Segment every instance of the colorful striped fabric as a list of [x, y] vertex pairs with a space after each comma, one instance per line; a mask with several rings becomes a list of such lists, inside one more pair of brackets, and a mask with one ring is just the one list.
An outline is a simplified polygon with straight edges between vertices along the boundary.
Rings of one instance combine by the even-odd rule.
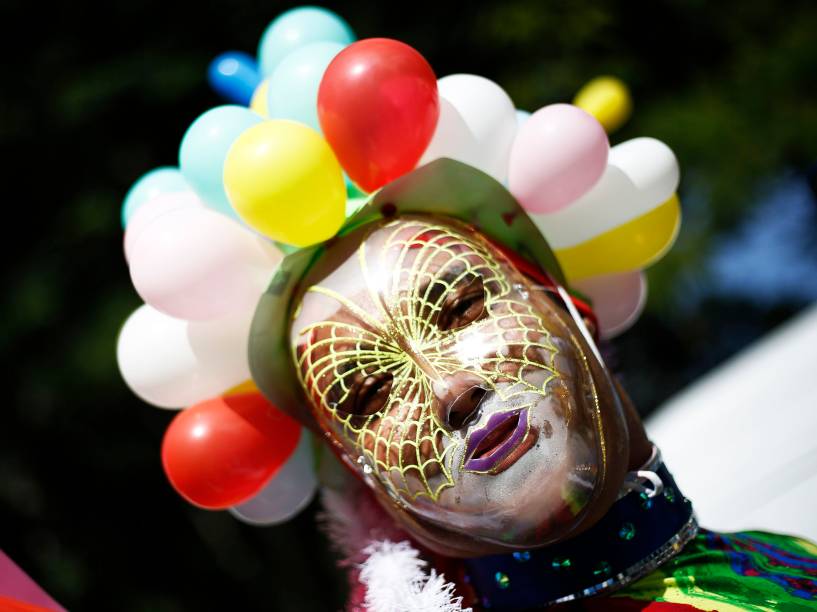
[[649, 575], [610, 597], [586, 601], [577, 609], [621, 611], [646, 610], [652, 612], [673, 611], [716, 610], [720, 612], [747, 611], [797, 611], [817, 610], [817, 545], [799, 538], [756, 531], [724, 534], [701, 530], [699, 534], [677, 557]]

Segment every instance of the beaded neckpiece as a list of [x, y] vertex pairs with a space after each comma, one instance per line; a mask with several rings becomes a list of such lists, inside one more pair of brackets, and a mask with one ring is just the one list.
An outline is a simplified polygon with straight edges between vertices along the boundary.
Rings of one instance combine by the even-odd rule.
[[[561, 603], [618, 589], [646, 575], [676, 555], [697, 534], [698, 528], [691, 502], [682, 495], [656, 449], [650, 462], [625, 482], [626, 489], [604, 517], [590, 529], [574, 538], [544, 548], [471, 559], [465, 562], [465, 580], [474, 590], [485, 609], [523, 610]], [[653, 483], [651, 488], [639, 484], [640, 479]]]

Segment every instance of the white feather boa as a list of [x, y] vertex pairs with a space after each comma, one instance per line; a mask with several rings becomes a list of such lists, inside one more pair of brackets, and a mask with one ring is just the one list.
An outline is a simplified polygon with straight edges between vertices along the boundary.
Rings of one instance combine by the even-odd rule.
[[438, 573], [432, 568], [426, 570], [428, 563], [420, 557], [420, 552], [407, 540], [405, 535], [372, 499], [357, 487], [352, 487], [344, 493], [324, 488], [322, 498], [325, 511], [321, 517], [323, 525], [334, 545], [343, 556], [341, 564], [349, 569], [353, 579], [365, 588], [365, 598], [361, 606], [351, 605], [352, 609], [376, 612], [470, 612], [470, 608], [462, 608], [462, 598], [455, 595], [454, 584], [446, 581], [444, 575]]
[[370, 544], [364, 551], [368, 556], [361, 566], [360, 580], [366, 587], [365, 608], [371, 612], [462, 612], [462, 598], [455, 596], [453, 584], [446, 581], [442, 574], [437, 574], [433, 567], [428, 573], [424, 570], [428, 563], [419, 558], [419, 552], [406, 541], [395, 543], [387, 540]]

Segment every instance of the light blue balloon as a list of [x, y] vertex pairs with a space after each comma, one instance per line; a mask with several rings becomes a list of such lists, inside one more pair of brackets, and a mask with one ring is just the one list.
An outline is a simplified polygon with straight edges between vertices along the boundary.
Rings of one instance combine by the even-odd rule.
[[315, 42], [334, 42], [344, 45], [349, 44], [356, 39], [351, 28], [340, 16], [326, 9], [310, 6], [305, 6], [292, 9], [280, 15], [266, 29], [259, 43], [258, 54], [259, 67], [263, 78], [271, 75], [281, 60], [297, 48]]
[[530, 112], [523, 110], [517, 109], [516, 111], [517, 127], [520, 127], [530, 118], [531, 114]]
[[237, 215], [230, 204], [223, 183], [223, 167], [228, 150], [239, 135], [247, 129], [263, 121], [262, 117], [244, 107], [235, 105], [227, 105], [214, 108], [204, 113], [193, 122], [183, 137], [179, 152], [179, 166], [185, 179], [206, 205], [237, 220]]
[[156, 196], [166, 193], [183, 192], [190, 192], [190, 187], [177, 167], [159, 167], [145, 174], [132, 185], [125, 197], [121, 212], [121, 220], [123, 228], [126, 227], [133, 214], [140, 206]]
[[326, 68], [334, 57], [343, 49], [344, 45], [333, 42], [317, 42], [300, 47], [285, 57], [276, 67], [270, 78], [268, 93], [268, 110], [270, 117], [289, 119], [301, 122], [320, 132], [317, 109], [318, 88]]

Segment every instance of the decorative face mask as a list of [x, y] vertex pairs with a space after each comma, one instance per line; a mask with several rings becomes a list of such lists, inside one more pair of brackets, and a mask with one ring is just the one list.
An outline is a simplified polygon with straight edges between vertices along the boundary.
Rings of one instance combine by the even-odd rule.
[[390, 498], [407, 522], [497, 551], [543, 545], [578, 531], [594, 501], [616, 496], [611, 482], [620, 482], [626, 461], [626, 431], [622, 412], [609, 377], [555, 289], [539, 286], [523, 275], [497, 247], [464, 223], [445, 218], [410, 215], [369, 225], [331, 244], [307, 279], [291, 324], [292, 359], [316, 421], [377, 494]]

